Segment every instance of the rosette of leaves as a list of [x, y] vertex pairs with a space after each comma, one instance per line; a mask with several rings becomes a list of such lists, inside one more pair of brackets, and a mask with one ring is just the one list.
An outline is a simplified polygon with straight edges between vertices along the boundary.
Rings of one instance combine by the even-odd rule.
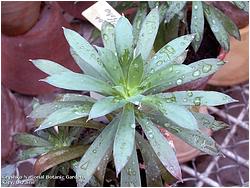
[[[39, 118], [41, 113], [46, 112], [47, 117], [41, 123], [37, 131], [56, 126], [60, 126], [67, 122], [86, 117], [90, 121], [95, 118], [106, 116], [111, 120], [89, 147], [75, 168], [78, 186], [85, 186], [95, 173], [106, 168], [102, 163], [113, 158], [117, 176], [120, 175], [121, 186], [141, 186], [140, 172], [137, 152], [141, 152], [145, 166], [148, 186], [162, 186], [162, 166], [174, 177], [181, 180], [181, 170], [174, 151], [166, 139], [159, 130], [158, 126], [163, 127], [192, 146], [206, 153], [213, 155], [219, 154], [219, 150], [214, 140], [199, 129], [205, 127], [215, 130], [222, 128], [224, 124], [215, 120], [212, 116], [193, 112], [191, 106], [199, 106], [203, 105], [212, 106], [235, 102], [232, 98], [224, 94], [212, 91], [182, 91], [161, 93], [165, 90], [212, 74], [225, 63], [218, 59], [204, 59], [188, 65], [182, 64], [186, 49], [194, 39], [194, 35], [187, 35], [176, 38], [167, 44], [151, 58], [151, 52], [158, 30], [160, 18], [158, 9], [154, 7], [142, 22], [140, 31], [136, 30], [124, 16], [120, 18], [115, 26], [105, 22], [101, 31], [104, 47], [92, 46], [77, 33], [64, 27], [64, 34], [69, 44], [71, 53], [77, 63], [84, 73], [76, 73], [54, 62], [46, 60], [32, 60], [33, 64], [38, 68], [49, 75], [43, 81], [57, 87], [71, 90], [96, 92], [104, 96], [97, 101], [85, 96], [72, 97], [68, 96], [62, 100], [63, 104], [41, 105], [32, 112], [32, 117]], [[141, 127], [147, 139], [140, 134], [138, 127]]]
[[[192, 45], [195, 52], [197, 52], [201, 44], [203, 38], [204, 28], [205, 19], [206, 19], [216, 39], [220, 45], [225, 51], [229, 51], [230, 46], [229, 35], [240, 41], [240, 35], [239, 30], [233, 21], [222, 12], [210, 3], [205, 1], [194, 1], [190, 2], [184, 1], [169, 1], [163, 2], [149, 1], [148, 4], [142, 2], [139, 7], [135, 18], [135, 22], [138, 21], [138, 16], [140, 19], [144, 19], [146, 13], [149, 8], [153, 8], [159, 6], [161, 26], [158, 35], [158, 39], [157, 41], [159, 44], [156, 43], [155, 46], [158, 50], [164, 43], [162, 41], [168, 40], [178, 36], [178, 32], [184, 33], [185, 32], [189, 33], [187, 18], [187, 10], [191, 8], [192, 12], [191, 18], [190, 31], [191, 34], [195, 34], [195, 38], [192, 42]], [[248, 12], [248, 2], [238, 1], [231, 2], [241, 9]], [[179, 31], [179, 28], [183, 28], [182, 31]], [[185, 27], [181, 27], [182, 24]]]

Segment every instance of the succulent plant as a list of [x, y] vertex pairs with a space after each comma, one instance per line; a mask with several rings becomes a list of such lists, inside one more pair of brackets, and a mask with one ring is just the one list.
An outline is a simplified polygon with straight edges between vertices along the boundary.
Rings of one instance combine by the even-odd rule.
[[[195, 38], [192, 42], [192, 45], [195, 52], [199, 49], [203, 38], [204, 26], [205, 17], [216, 39], [225, 51], [229, 51], [230, 47], [229, 35], [239, 40], [240, 40], [240, 34], [238, 29], [234, 22], [222, 12], [210, 3], [205, 1], [192, 1], [190, 4], [186, 1], [168, 1], [164, 2], [148, 1], [148, 7], [146, 2], [142, 2], [139, 7], [138, 13], [135, 20], [144, 19], [146, 13], [148, 8], [153, 8], [159, 5], [160, 17], [160, 21], [163, 24], [159, 32], [163, 33], [165, 39], [166, 35], [170, 35], [166, 37], [171, 38], [170, 36], [176, 37], [178, 34], [180, 20], [184, 23], [186, 32], [189, 33], [188, 29], [187, 16], [187, 11], [190, 6], [192, 7], [192, 12], [190, 28], [190, 33], [196, 33]], [[236, 1], [231, 2], [241, 9], [248, 12], [248, 2]], [[158, 40], [162, 40], [163, 36]], [[162, 35], [159, 33], [160, 37]]]
[[[121, 186], [141, 186], [140, 172], [137, 151], [139, 147], [144, 162], [148, 186], [162, 186], [161, 173], [162, 166], [177, 179], [181, 179], [181, 170], [175, 152], [167, 140], [161, 133], [157, 126], [162, 127], [194, 147], [208, 154], [215, 155], [220, 153], [215, 141], [199, 129], [206, 127], [215, 130], [225, 127], [224, 123], [216, 121], [212, 116], [192, 111], [192, 106], [215, 106], [235, 102], [230, 96], [214, 91], [187, 91], [165, 92], [166, 90], [197, 79], [211, 75], [225, 63], [215, 58], [201, 60], [188, 65], [181, 64], [185, 58], [185, 51], [194, 38], [194, 34], [178, 37], [167, 44], [153, 56], [151, 52], [158, 30], [160, 17], [158, 9], [154, 7], [145, 18], [139, 31], [133, 28], [129, 21], [123, 15], [114, 26], [104, 21], [101, 31], [104, 47], [92, 46], [82, 37], [78, 33], [63, 27], [65, 37], [69, 44], [72, 56], [84, 73], [76, 73], [52, 61], [40, 59], [32, 61], [35, 66], [50, 76], [41, 80], [59, 88], [78, 91], [96, 92], [104, 96], [98, 100], [79, 94], [66, 94], [59, 97], [54, 102], [37, 106], [29, 116], [34, 118], [42, 119], [40, 126], [35, 130], [39, 132], [55, 126], [61, 127], [73, 126], [73, 122], [78, 120], [84, 125], [96, 118], [103, 116], [109, 117], [110, 123], [102, 128], [100, 133], [89, 147], [75, 167], [78, 186], [85, 186], [96, 171], [105, 170], [107, 163], [112, 157], [112, 152], [117, 175], [121, 176]], [[141, 129], [145, 135], [147, 139], [141, 134]]]

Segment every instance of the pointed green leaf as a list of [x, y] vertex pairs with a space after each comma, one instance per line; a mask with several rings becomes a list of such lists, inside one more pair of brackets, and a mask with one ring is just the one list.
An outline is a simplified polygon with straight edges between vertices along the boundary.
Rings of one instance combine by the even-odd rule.
[[214, 117], [208, 114], [207, 114], [192, 112], [192, 113], [198, 122], [199, 127], [202, 128], [208, 128], [214, 130], [212, 131], [217, 131], [224, 128], [228, 127], [228, 125], [223, 122], [219, 121], [216, 121]]
[[159, 19], [160, 17], [159, 21], [161, 24], [162, 22], [165, 18], [166, 12], [168, 8], [168, 2], [167, 1], [163, 2], [165, 1], [161, 2], [160, 6], [159, 7]]
[[116, 175], [117, 173], [117, 176], [127, 163], [132, 153], [134, 145], [135, 137], [135, 119], [133, 107], [128, 104], [123, 109], [118, 126], [118, 128], [115, 137], [113, 149], [113, 154], [116, 171]]
[[234, 4], [239, 8], [247, 12], [249, 12], [249, 2], [247, 1], [232, 1], [233, 5]]
[[39, 69], [49, 75], [57, 74], [63, 72], [72, 72], [72, 71], [66, 68], [59, 64], [49, 60], [41, 59], [37, 59], [35, 60], [31, 60], [34, 65]]
[[141, 187], [141, 181], [139, 165], [138, 160], [136, 149], [136, 147], [134, 144], [134, 148], [130, 158], [127, 163], [125, 167], [122, 169], [121, 174], [121, 187]]
[[137, 145], [139, 146], [143, 160], [145, 167], [146, 178], [148, 187], [160, 187], [164, 186], [162, 184], [161, 173], [160, 169], [158, 165], [159, 160], [157, 157], [157, 156], [152, 148], [149, 144], [141, 135], [137, 133], [136, 135]]
[[86, 185], [93, 175], [98, 167], [98, 166], [104, 158], [107, 152], [112, 146], [114, 139], [115, 134], [119, 120], [119, 117], [115, 118], [114, 118], [112, 122], [107, 126], [106, 126], [100, 134], [95, 140], [89, 148], [81, 159], [78, 166], [76, 171], [77, 183], [82, 185], [82, 186]]
[[[118, 21], [115, 27], [115, 44], [119, 59], [123, 59], [123, 63], [126, 63], [126, 60], [131, 57], [133, 56], [133, 40], [132, 27], [128, 19], [123, 16], [118, 20]], [[126, 53], [129, 53], [125, 56], [128, 56], [128, 58], [124, 59], [123, 58]]]
[[36, 130], [36, 131], [48, 128], [76, 119], [88, 116], [90, 110], [92, 105], [87, 104], [83, 104], [79, 105], [80, 104], [72, 106], [63, 108], [57, 110], [48, 116]]
[[14, 134], [14, 138], [16, 142], [20, 145], [35, 146], [51, 146], [51, 143], [46, 140], [43, 139], [37, 136], [31, 135], [33, 134], [23, 133], [19, 133], [15, 135]]
[[142, 24], [147, 14], [147, 3], [143, 2], [140, 2], [140, 4], [137, 10], [135, 17], [133, 21], [133, 34], [134, 40], [134, 44], [135, 46], [137, 42], [139, 37], [139, 34], [141, 30]]
[[134, 59], [131, 63], [129, 67], [128, 76], [128, 87], [130, 88], [134, 88], [138, 87], [139, 83], [140, 84], [143, 74], [144, 69], [143, 65], [143, 61], [141, 55], [140, 55]]
[[118, 109], [123, 107], [127, 102], [127, 101], [123, 99], [119, 99], [115, 97], [111, 96], [110, 97], [106, 97], [97, 101], [92, 107], [89, 114], [89, 118], [87, 119], [91, 119], [103, 116]]
[[110, 95], [114, 92], [110, 85], [103, 81], [87, 75], [77, 73], [73, 73], [63, 72], [58, 74], [52, 75], [42, 80], [54, 86], [65, 89], [81, 91], [94, 91], [102, 93], [108, 95]]
[[119, 85], [124, 83], [124, 77], [122, 68], [117, 57], [111, 50], [104, 48], [98, 48], [98, 51], [102, 62], [104, 66], [110, 77], [110, 80], [112, 80], [114, 84]]
[[141, 54], [143, 60], [146, 61], [148, 58], [150, 54], [153, 47], [154, 42], [156, 37], [159, 25], [159, 13], [158, 8], [154, 8], [154, 9], [150, 11], [150, 12], [145, 19], [143, 23], [140, 31], [138, 40], [135, 52], [136, 57], [137, 56], [140, 54]]
[[115, 39], [115, 30], [114, 26], [110, 23], [105, 21], [102, 25], [101, 32], [102, 40], [105, 48], [106, 48], [110, 50], [115, 54], [116, 54]]
[[176, 105], [199, 106], [203, 105], [210, 106], [216, 106], [234, 102], [238, 101], [231, 98], [231, 97], [225, 94], [213, 91], [175, 91], [177, 92], [166, 93], [162, 93], [154, 95], [153, 96], [162, 100], [167, 103], [178, 104]]
[[184, 53], [186, 49], [192, 41], [194, 37], [194, 35], [185, 35], [180, 37], [179, 37], [171, 41], [159, 50], [153, 57], [147, 69], [147, 71], [148, 73], [157, 71], [158, 70], [173, 62], [175, 59]]
[[95, 99], [90, 97], [86, 95], [78, 94], [71, 93], [68, 93], [64, 94], [57, 94], [56, 97], [56, 101], [73, 101], [88, 102], [93, 103], [97, 101]]
[[20, 153], [18, 157], [20, 160], [24, 160], [39, 156], [40, 155], [48, 152], [54, 148], [50, 147], [46, 146], [48, 147], [33, 147], [29, 149], [25, 150]]
[[192, 43], [192, 45], [194, 49], [195, 52], [197, 52], [199, 48], [203, 38], [204, 26], [204, 19], [202, 3], [201, 1], [193, 1], [192, 4], [192, 10], [191, 27], [191, 33], [196, 35]]
[[229, 51], [230, 47], [229, 37], [228, 36], [227, 32], [222, 24], [220, 19], [216, 16], [216, 11], [214, 7], [203, 2], [203, 6], [205, 15], [208, 22], [212, 31], [214, 34], [217, 40], [225, 51]]
[[164, 136], [161, 133], [158, 128], [154, 125], [152, 121], [145, 116], [141, 114], [137, 116], [136, 117], [138, 122], [139, 122], [153, 149], [160, 160], [165, 167], [172, 175], [178, 179], [181, 179], [181, 170], [175, 153]]
[[[87, 40], [84, 39], [81, 35], [74, 31], [66, 28], [63, 28], [64, 33], [65, 37], [73, 51], [84, 61], [78, 61], [78, 63], [87, 63], [89, 68], [89, 66], [90, 66], [94, 68], [101, 76], [103, 78], [107, 80], [106, 73], [100, 61], [100, 59], [95, 49], [89, 44]], [[81, 65], [82, 66], [79, 66], [83, 68], [87, 66]]]
[[184, 63], [185, 60], [187, 56], [188, 50], [186, 50], [171, 63], [176, 64], [180, 64]]
[[186, 4], [186, 1], [168, 1], [168, 4], [169, 6], [166, 12], [165, 17], [166, 22], [168, 22], [177, 14], [183, 9]]

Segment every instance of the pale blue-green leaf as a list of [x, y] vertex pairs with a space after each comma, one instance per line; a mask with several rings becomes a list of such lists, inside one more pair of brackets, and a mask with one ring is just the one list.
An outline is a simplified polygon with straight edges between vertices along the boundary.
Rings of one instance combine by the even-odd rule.
[[180, 14], [178, 13], [183, 9], [186, 4], [186, 1], [168, 1], [168, 4], [169, 6], [166, 11], [165, 18], [166, 22], [169, 22], [176, 14]]
[[116, 110], [123, 107], [127, 102], [125, 99], [121, 99], [111, 96], [107, 97], [106, 97], [97, 101], [92, 107], [89, 114], [89, 118], [87, 119], [91, 119], [103, 116]]
[[133, 33], [134, 41], [134, 45], [135, 47], [138, 40], [139, 36], [139, 35], [142, 25], [143, 22], [147, 14], [147, 3], [145, 2], [140, 2], [140, 4], [137, 10], [135, 17], [133, 21]]
[[143, 62], [141, 55], [140, 55], [134, 59], [131, 63], [129, 67], [128, 76], [128, 80], [127, 84], [130, 89], [135, 88], [137, 88], [141, 82], [143, 75], [144, 71]]
[[162, 19], [165, 19], [165, 15], [168, 8], [168, 3], [166, 2], [161, 2], [160, 6], [159, 7], [159, 21], [160, 23], [164, 20]]
[[114, 91], [109, 84], [103, 81], [88, 75], [87, 75], [76, 73], [63, 72], [58, 74], [52, 75], [40, 81], [44, 81], [56, 87], [62, 88], [65, 89], [81, 91], [94, 91], [102, 93], [106, 95], [111, 95], [115, 92]]
[[37, 59], [35, 60], [31, 60], [34, 65], [39, 69], [49, 75], [57, 74], [63, 72], [72, 72], [72, 71], [66, 68], [59, 64], [49, 60], [41, 59]]
[[130, 158], [127, 163], [125, 167], [121, 170], [121, 187], [141, 187], [141, 181], [139, 165], [138, 160], [136, 149], [136, 145], [134, 145], [134, 148]]
[[247, 1], [232, 1], [233, 5], [234, 4], [239, 8], [247, 12], [249, 12], [249, 2]]
[[196, 119], [200, 128], [208, 128], [214, 130], [212, 131], [217, 131], [224, 128], [228, 127], [228, 125], [223, 122], [219, 121], [216, 121], [214, 117], [208, 114], [199, 113], [195, 112], [192, 112], [192, 113]]
[[112, 80], [114, 84], [119, 85], [124, 83], [124, 77], [122, 68], [117, 57], [112, 51], [106, 48], [97, 48], [102, 62], [108, 74], [109, 74], [110, 80]]
[[191, 33], [196, 35], [195, 36], [195, 37], [193, 41], [192, 40], [192, 45], [194, 49], [195, 52], [197, 52], [203, 39], [204, 25], [204, 19], [202, 3], [201, 1], [193, 1], [192, 4], [192, 13], [191, 24], [190, 29], [191, 27]]
[[54, 112], [48, 116], [36, 130], [36, 131], [48, 128], [76, 119], [88, 116], [90, 110], [92, 105], [87, 104], [83, 104], [79, 105], [80, 104], [72, 106], [71, 106], [59, 109]]
[[73, 51], [78, 55], [80, 59], [82, 59], [81, 63], [86, 63], [89, 65], [87, 66], [81, 65], [82, 68], [91, 66], [93, 68], [98, 72], [103, 79], [108, 80], [106, 73], [100, 61], [100, 59], [97, 52], [96, 51], [88, 42], [88, 41], [84, 39], [81, 35], [74, 31], [66, 28], [63, 28], [64, 33], [65, 37]]
[[148, 1], [148, 5], [150, 9], [153, 9], [159, 6], [159, 2], [155, 1]]
[[39, 156], [40, 155], [48, 152], [52, 150], [53, 150], [53, 148], [48, 146], [44, 147], [33, 147], [26, 150], [21, 151], [21, 152], [18, 157], [20, 160], [24, 160]]
[[178, 57], [184, 53], [186, 48], [189, 46], [192, 41], [194, 37], [194, 35], [184, 35], [173, 40], [168, 43], [157, 52], [153, 57], [147, 68], [147, 72], [149, 73], [153, 71], [156, 71], [162, 68], [171, 63]]
[[222, 24], [220, 19], [216, 16], [216, 11], [214, 7], [203, 2], [203, 6], [205, 15], [208, 22], [213, 33], [217, 40], [220, 44], [222, 48], [226, 51], [229, 51], [230, 47], [229, 37], [228, 36], [227, 32]]
[[129, 21], [128, 19], [123, 16], [122, 16], [118, 21], [115, 27], [115, 44], [117, 53], [119, 58], [121, 59], [125, 55], [123, 54], [127, 53], [129, 54], [125, 56], [132, 57], [133, 55], [133, 41], [132, 26]]
[[208, 154], [213, 155], [218, 155], [219, 151], [216, 145], [216, 142], [209, 136], [202, 132], [198, 130], [190, 130], [179, 126], [173, 122], [169, 121], [165, 116], [158, 112], [151, 112], [150, 114], [146, 113], [151, 119], [153, 122], [166, 128], [169, 132], [178, 137], [187, 143], [195, 148], [200, 150]]
[[181, 170], [175, 153], [166, 139], [161, 133], [159, 129], [155, 126], [153, 122], [145, 116], [141, 114], [137, 116], [136, 117], [137, 121], [139, 122], [141, 126], [153, 149], [160, 160], [165, 167], [172, 175], [178, 179], [182, 179]]
[[123, 108], [123, 109], [118, 126], [118, 128], [115, 137], [113, 149], [113, 154], [116, 171], [117, 176], [127, 163], [132, 153], [134, 147], [135, 135], [135, 120], [134, 111], [133, 107], [129, 104]]
[[157, 98], [159, 97], [162, 100], [167, 103], [170, 103], [180, 105], [185, 105], [190, 106], [188, 105], [199, 106], [203, 105], [210, 106], [216, 106], [234, 102], [236, 102], [238, 101], [231, 98], [231, 97], [225, 94], [219, 92], [213, 91], [177, 91], [175, 92], [167, 93], [162, 93], [154, 95], [153, 96]]
[[[77, 183], [82, 185], [82, 186], [86, 185], [93, 175], [97, 169], [99, 164], [101, 163], [110, 147], [111, 149], [113, 144], [115, 134], [119, 120], [119, 116], [113, 119], [113, 121], [106, 127], [105, 127], [98, 137], [94, 141], [81, 159], [78, 165], [76, 172], [76, 177], [80, 177], [78, 178], [77, 179]], [[105, 158], [105, 160], [109, 160], [107, 159]]]
[[56, 101], [77, 101], [86, 102], [90, 102], [94, 103], [96, 101], [95, 99], [90, 97], [86, 95], [78, 94], [71, 93], [68, 93], [64, 94], [57, 94], [56, 97]]
[[141, 135], [137, 133], [136, 136], [136, 142], [140, 149], [143, 160], [145, 167], [146, 179], [148, 188], [149, 187], [162, 187], [163, 185], [162, 186], [161, 172], [159, 166], [158, 167], [159, 160], [157, 157], [157, 156], [152, 148], [149, 144]]
[[141, 55], [143, 60], [146, 61], [148, 58], [150, 54], [153, 47], [154, 42], [156, 37], [159, 26], [159, 13], [158, 8], [153, 8], [155, 9], [152, 9], [143, 22], [142, 25], [139, 35], [138, 41], [137, 44], [135, 51], [135, 55], [138, 56], [140, 53]]
[[14, 134], [14, 139], [19, 145], [36, 146], [51, 146], [51, 143], [44, 139], [34, 135], [26, 133], [19, 133], [15, 135]]
[[143, 100], [144, 96], [140, 94], [139, 94], [132, 96], [126, 99], [128, 101], [131, 103], [135, 104], [136, 105], [140, 105], [141, 101]]
[[184, 63], [185, 60], [187, 56], [188, 52], [188, 50], [186, 50], [171, 63], [176, 64], [180, 64]]
[[115, 54], [116, 54], [115, 39], [115, 31], [114, 26], [110, 23], [105, 21], [102, 25], [101, 32], [102, 40], [105, 48], [109, 49], [110, 50]]
[[[150, 106], [163, 113], [164, 116], [170, 120], [174, 122], [181, 127], [193, 130], [198, 129], [198, 125], [196, 120], [190, 111], [185, 108], [185, 107], [173, 104], [168, 103], [164, 100], [160, 98], [153, 96], [146, 96], [145, 98], [144, 96], [142, 103]], [[176, 100], [175, 98], [171, 98], [170, 100]]]

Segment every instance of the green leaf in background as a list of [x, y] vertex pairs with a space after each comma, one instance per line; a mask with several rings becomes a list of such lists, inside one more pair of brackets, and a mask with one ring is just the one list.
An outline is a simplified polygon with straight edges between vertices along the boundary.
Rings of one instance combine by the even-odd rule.
[[114, 27], [111, 23], [104, 21], [106, 22], [103, 22], [101, 30], [102, 42], [103, 40], [104, 47], [110, 50], [115, 54], [116, 54], [115, 37], [115, 31]]
[[196, 35], [192, 43], [193, 48], [195, 52], [197, 52], [201, 44], [203, 38], [204, 26], [204, 20], [203, 9], [202, 2], [200, 1], [192, 1], [192, 10], [191, 27], [191, 33]]
[[159, 25], [159, 13], [158, 8], [154, 8], [154, 9], [150, 11], [150, 12], [146, 17], [143, 22], [139, 36], [137, 44], [135, 51], [136, 56], [139, 56], [137, 55], [141, 54], [143, 60], [146, 61], [148, 58], [150, 54], [153, 47], [154, 41], [156, 37]]
[[26, 133], [16, 133], [18, 134], [14, 135], [14, 139], [17, 143], [21, 145], [32, 146], [51, 146], [51, 143], [46, 140], [34, 135]]
[[181, 170], [175, 153], [164, 136], [161, 133], [158, 128], [154, 125], [152, 121], [143, 115], [139, 115], [135, 117], [137, 118], [137, 120], [141, 126], [153, 149], [160, 160], [165, 167], [172, 175], [178, 179], [182, 179], [181, 174]]
[[152, 148], [149, 144], [141, 135], [137, 133], [136, 135], [137, 145], [139, 146], [143, 160], [145, 167], [146, 179], [148, 188], [149, 187], [160, 187], [164, 186], [162, 184], [161, 174], [160, 167], [159, 169], [157, 162], [158, 164], [159, 160], [157, 156]]
[[26, 150], [24, 150], [20, 153], [18, 157], [20, 160], [24, 160], [39, 156], [40, 155], [48, 152], [54, 149], [52, 148], [54, 147], [50, 147], [46, 146], [48, 147], [33, 147]]
[[227, 32], [221, 22], [220, 18], [217, 17], [216, 10], [214, 7], [209, 5], [202, 1], [203, 5], [205, 16], [208, 22], [213, 33], [217, 40], [225, 51], [229, 51], [230, 47], [229, 37], [228, 36]]
[[168, 8], [168, 2], [167, 1], [163, 2], [165, 1], [161, 2], [160, 6], [159, 7], [159, 20], [160, 24], [165, 18], [165, 15]]
[[247, 12], [249, 12], [249, 2], [247, 1], [232, 1], [233, 5], [234, 4], [239, 8]]
[[224, 128], [228, 127], [228, 125], [223, 122], [219, 121], [216, 121], [214, 117], [208, 114], [207, 114], [192, 112], [192, 113], [198, 122], [199, 127], [202, 128], [208, 128], [214, 130], [212, 131], [217, 131]]
[[143, 62], [141, 55], [140, 55], [134, 59], [131, 63], [129, 67], [128, 74], [128, 88], [132, 88], [130, 89], [137, 87], [140, 83], [142, 79], [144, 71]]
[[162, 93], [154, 95], [153, 96], [162, 100], [167, 103], [178, 104], [176, 105], [199, 106], [203, 105], [210, 106], [216, 106], [234, 102], [238, 101], [231, 98], [231, 97], [225, 94], [213, 91], [177, 91], [175, 92], [167, 93]]
[[72, 72], [72, 71], [66, 68], [59, 64], [49, 60], [39, 59], [35, 59], [37, 60], [31, 60], [34, 65], [39, 69], [49, 75], [57, 74], [63, 72]]
[[133, 151], [135, 139], [135, 126], [136, 128], [135, 120], [134, 111], [133, 107], [128, 104], [123, 109], [118, 126], [118, 128], [115, 137], [113, 149], [113, 154], [116, 171], [117, 176], [127, 163]]
[[46, 78], [41, 80], [42, 81], [49, 83], [49, 84], [60, 88], [72, 90], [83, 91], [94, 91], [102, 93], [108, 95], [110, 95], [114, 93], [114, 91], [111, 87], [110, 85], [103, 81], [98, 79], [91, 76], [86, 75], [77, 73], [73, 73], [63, 72], [61, 73], [52, 75]]
[[[77, 180], [78, 185], [79, 183], [83, 186], [87, 184], [90, 179], [97, 169], [99, 165], [104, 158], [108, 150], [112, 147], [114, 139], [115, 134], [119, 120], [119, 115], [116, 119], [115, 117], [112, 122], [107, 126], [106, 126], [100, 134], [91, 145], [85, 153], [81, 159], [77, 168], [76, 173]], [[107, 160], [106, 157], [105, 160]]]
[[120, 64], [117, 56], [110, 50], [106, 48], [99, 48], [99, 47], [97, 48], [102, 62], [105, 68], [114, 84], [119, 85], [123, 84], [124, 82], [124, 77], [122, 68]]
[[127, 102], [125, 99], [119, 99], [115, 97], [111, 96], [110, 97], [106, 97], [97, 101], [92, 107], [89, 114], [89, 118], [87, 119], [91, 119], [103, 116], [116, 110], [123, 107]]
[[140, 2], [139, 6], [136, 13], [135, 17], [133, 21], [133, 30], [134, 46], [135, 46], [138, 40], [140, 31], [141, 31], [142, 24], [147, 14], [147, 3], [145, 2]]
[[165, 14], [165, 18], [166, 22], [168, 22], [177, 14], [183, 9], [186, 4], [186, 1], [168, 1], [168, 4], [169, 6]]
[[127, 163], [125, 167], [121, 170], [121, 187], [141, 187], [141, 181], [139, 165], [138, 160], [136, 149], [136, 145], [134, 145], [134, 148], [130, 158]]
[[157, 71], [158, 70], [164, 67], [172, 62], [178, 57], [182, 54], [183, 54], [186, 49], [192, 41], [194, 37], [194, 35], [185, 35], [180, 37], [179, 37], [171, 41], [159, 50], [153, 57], [147, 69], [147, 71], [148, 73]]

